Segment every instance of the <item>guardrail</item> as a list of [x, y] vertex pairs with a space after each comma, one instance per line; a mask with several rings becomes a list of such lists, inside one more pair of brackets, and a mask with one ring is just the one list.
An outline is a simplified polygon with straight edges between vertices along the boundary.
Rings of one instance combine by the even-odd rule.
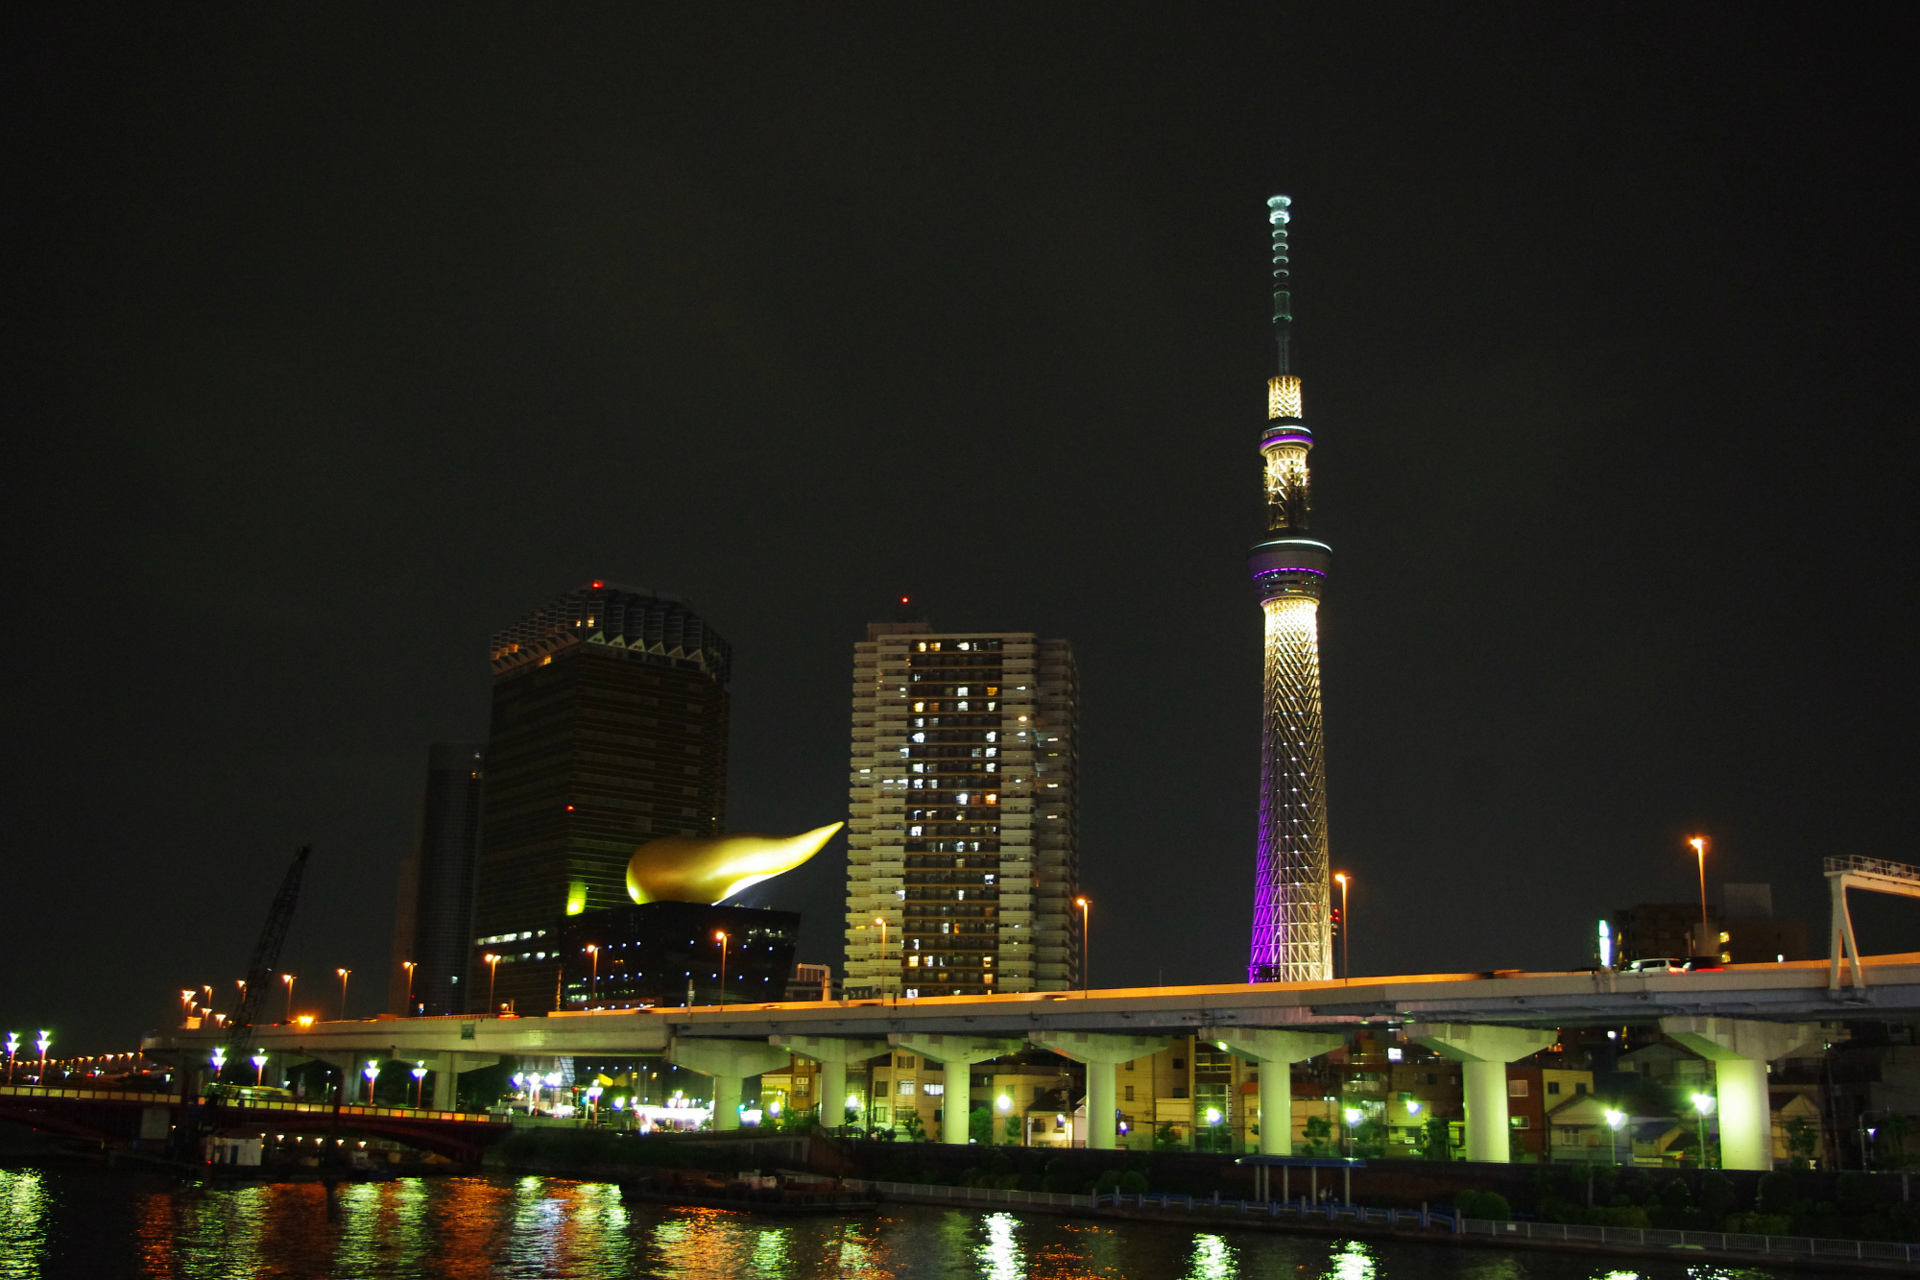
[[1690, 1231], [1525, 1222], [1508, 1222], [1465, 1219], [1463, 1234], [1601, 1245], [1629, 1245], [1644, 1248], [1707, 1249], [1765, 1257], [1908, 1262], [1920, 1262], [1920, 1245], [1880, 1241], [1844, 1240], [1703, 1231]]

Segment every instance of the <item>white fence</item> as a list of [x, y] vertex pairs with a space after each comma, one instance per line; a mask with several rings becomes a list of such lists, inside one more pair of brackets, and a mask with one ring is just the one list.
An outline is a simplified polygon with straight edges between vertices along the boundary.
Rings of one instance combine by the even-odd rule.
[[1514, 1239], [1520, 1238], [1600, 1245], [1626, 1245], [1644, 1248], [1689, 1248], [1797, 1259], [1846, 1259], [1920, 1263], [1920, 1245], [1877, 1241], [1839, 1240], [1703, 1231], [1688, 1231], [1524, 1222], [1504, 1222], [1467, 1219], [1464, 1223], [1465, 1234]]
[[1103, 1206], [1234, 1214], [1253, 1219], [1286, 1220], [1396, 1229], [1424, 1228], [1501, 1239], [1518, 1239], [1650, 1249], [1687, 1248], [1766, 1257], [1815, 1260], [1842, 1259], [1920, 1263], [1920, 1244], [1826, 1239], [1752, 1234], [1463, 1219], [1441, 1210], [1407, 1210], [1307, 1201], [1254, 1201], [1167, 1194], [1096, 1193], [1087, 1195], [845, 1179], [842, 1185], [855, 1190], [871, 1190], [891, 1200], [939, 1204], [1093, 1210]]

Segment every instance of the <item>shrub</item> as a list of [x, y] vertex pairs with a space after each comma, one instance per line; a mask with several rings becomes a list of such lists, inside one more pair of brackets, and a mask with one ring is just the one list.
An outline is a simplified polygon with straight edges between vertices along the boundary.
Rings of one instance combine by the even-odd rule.
[[1725, 1230], [1731, 1233], [1770, 1235], [1791, 1235], [1791, 1216], [1782, 1214], [1745, 1213], [1731, 1215], [1726, 1219]]
[[1709, 1216], [1717, 1220], [1731, 1213], [1737, 1201], [1737, 1195], [1732, 1181], [1717, 1170], [1702, 1175], [1699, 1191], [1699, 1208]]
[[1764, 1215], [1791, 1215], [1799, 1198], [1797, 1185], [1791, 1174], [1783, 1171], [1774, 1171], [1765, 1175], [1759, 1180], [1756, 1199], [1756, 1210]]
[[1095, 1193], [1104, 1194], [1111, 1194], [1117, 1190], [1120, 1174], [1118, 1170], [1110, 1169], [1102, 1172], [1094, 1182], [1092, 1189]]
[[1582, 1212], [1579, 1221], [1592, 1225], [1645, 1229], [1651, 1225], [1646, 1209], [1637, 1206], [1596, 1207]]
[[1858, 1171], [1841, 1172], [1836, 1181], [1836, 1195], [1840, 1211], [1845, 1214], [1856, 1215], [1871, 1213], [1876, 1207], [1873, 1181], [1869, 1175]]
[[1144, 1194], [1148, 1189], [1148, 1182], [1144, 1174], [1136, 1170], [1129, 1170], [1121, 1174], [1117, 1182], [1117, 1190], [1125, 1194], [1132, 1195]]
[[1678, 1177], [1669, 1180], [1660, 1190], [1660, 1208], [1669, 1213], [1679, 1213], [1691, 1207], [1691, 1198], [1686, 1182]]
[[1511, 1206], [1504, 1196], [1497, 1192], [1470, 1188], [1455, 1194], [1454, 1201], [1456, 1210], [1463, 1217], [1485, 1220], [1500, 1221], [1510, 1220], [1512, 1216]]

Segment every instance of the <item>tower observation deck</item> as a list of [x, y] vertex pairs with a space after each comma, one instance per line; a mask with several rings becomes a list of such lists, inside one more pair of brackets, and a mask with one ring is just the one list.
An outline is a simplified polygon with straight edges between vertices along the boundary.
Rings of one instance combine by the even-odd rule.
[[1268, 203], [1272, 239], [1273, 323], [1277, 352], [1277, 373], [1268, 380], [1267, 420], [1258, 438], [1267, 500], [1266, 536], [1250, 551], [1249, 566], [1264, 616], [1264, 662], [1261, 766], [1256, 877], [1249, 982], [1325, 981], [1333, 977], [1329, 868], [1317, 611], [1331, 555], [1329, 546], [1308, 537], [1311, 505], [1307, 457], [1314, 440], [1303, 419], [1301, 378], [1294, 372], [1289, 241], [1290, 197], [1274, 196]]

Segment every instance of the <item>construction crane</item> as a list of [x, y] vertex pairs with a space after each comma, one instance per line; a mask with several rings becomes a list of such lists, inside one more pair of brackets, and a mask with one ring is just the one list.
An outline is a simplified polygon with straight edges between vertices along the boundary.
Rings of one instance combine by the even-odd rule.
[[310, 846], [303, 846], [298, 851], [283, 878], [252, 956], [239, 1004], [227, 1029], [227, 1058], [234, 1060], [244, 1058], [251, 1040], [252, 1027], [261, 998], [270, 976], [276, 969], [300, 893], [305, 869], [312, 851]]

